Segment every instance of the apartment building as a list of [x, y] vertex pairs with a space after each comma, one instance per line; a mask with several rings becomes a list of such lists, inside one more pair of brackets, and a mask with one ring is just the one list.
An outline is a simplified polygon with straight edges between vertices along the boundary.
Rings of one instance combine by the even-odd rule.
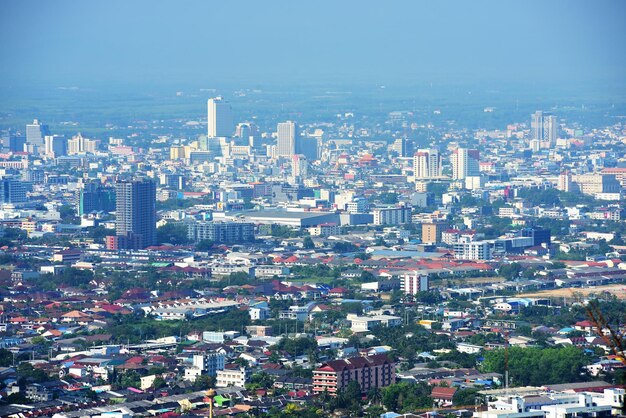
[[380, 388], [388, 386], [395, 383], [396, 378], [395, 367], [395, 363], [388, 358], [386, 354], [378, 354], [373, 356], [355, 357], [346, 359], [329, 361], [323, 364], [313, 372], [313, 393], [320, 393], [326, 392], [333, 396], [344, 389], [351, 381], [355, 381], [359, 383], [362, 392], [365, 393], [374, 388]]

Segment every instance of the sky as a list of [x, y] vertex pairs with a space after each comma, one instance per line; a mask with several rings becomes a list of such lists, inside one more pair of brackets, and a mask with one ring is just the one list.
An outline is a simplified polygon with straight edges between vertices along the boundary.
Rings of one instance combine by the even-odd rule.
[[322, 0], [308, 1], [170, 0], [0, 0], [0, 83], [6, 85], [82, 85], [115, 83], [194, 84], [228, 83], [246, 85], [257, 83], [292, 84], [354, 83], [401, 84], [429, 82], [470, 84], [491, 80], [513, 83], [625, 84], [626, 73], [626, 0], [520, 0], [354, 1]]

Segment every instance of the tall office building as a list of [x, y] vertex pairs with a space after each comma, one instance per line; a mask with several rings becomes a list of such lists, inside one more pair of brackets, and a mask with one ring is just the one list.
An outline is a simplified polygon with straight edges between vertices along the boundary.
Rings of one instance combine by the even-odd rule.
[[231, 105], [221, 97], [208, 99], [208, 114], [207, 135], [209, 138], [228, 137], [232, 136], [234, 127], [233, 117]]
[[7, 152], [23, 152], [25, 148], [26, 140], [25, 136], [17, 135], [10, 132], [7, 138], [3, 138], [3, 151]]
[[419, 149], [414, 157], [414, 175], [416, 179], [428, 179], [441, 177], [442, 173], [441, 155], [437, 149], [434, 148], [430, 149]]
[[394, 142], [391, 147], [391, 150], [396, 152], [400, 157], [405, 157], [409, 155], [409, 149], [408, 142], [409, 142], [407, 138], [399, 138], [394, 141]]
[[228, 139], [233, 135], [234, 125], [232, 110], [230, 103], [220, 97], [208, 99], [207, 108], [207, 144], [206, 149], [214, 155], [228, 155]]
[[319, 159], [320, 143], [320, 139], [315, 137], [310, 137], [306, 138], [300, 137], [296, 139], [296, 154], [300, 154], [305, 156], [310, 162], [315, 161]]
[[90, 153], [96, 153], [99, 145], [99, 140], [96, 140], [85, 138], [79, 133], [67, 141], [67, 154], [72, 155]]
[[146, 179], [138, 180], [125, 180], [116, 182], [116, 226], [117, 248], [142, 249], [156, 243], [156, 185], [152, 180]]
[[308, 171], [309, 165], [307, 159], [304, 155], [298, 154], [292, 155], [291, 166], [291, 177], [290, 182], [293, 184], [300, 184], [305, 181], [308, 177]]
[[33, 124], [26, 124], [26, 143], [29, 148], [29, 150], [36, 154], [44, 152], [44, 137], [49, 134], [48, 126], [40, 123], [38, 119], [34, 119]]
[[556, 116], [549, 113], [545, 113], [541, 111], [537, 111], [531, 115], [531, 148], [536, 149], [538, 144], [539, 148], [547, 149], [552, 148], [556, 145], [556, 141], [558, 133], [558, 122]]
[[22, 203], [26, 201], [26, 190], [23, 181], [14, 177], [8, 176], [6, 177], [0, 178], [0, 203], [9, 203], [13, 204], [18, 203]]
[[62, 156], [67, 155], [67, 146], [68, 142], [64, 135], [46, 135], [44, 139], [45, 151], [46, 156], [54, 158]]
[[298, 135], [296, 122], [291, 121], [284, 122], [278, 123], [277, 128], [277, 155], [280, 157], [287, 157], [291, 158], [296, 152], [296, 143]]
[[551, 149], [555, 147], [557, 138], [558, 130], [558, 122], [556, 116], [552, 115], [548, 115], [544, 117], [543, 126], [543, 147]]
[[468, 177], [479, 176], [480, 174], [480, 159], [478, 150], [472, 150], [464, 148], [458, 148], [452, 152], [451, 157], [452, 173], [452, 178], [456, 180], [464, 179]]
[[78, 205], [78, 214], [81, 215], [93, 212], [110, 212], [116, 210], [115, 188], [111, 187], [107, 187], [98, 181], [94, 181], [85, 184], [79, 192]]

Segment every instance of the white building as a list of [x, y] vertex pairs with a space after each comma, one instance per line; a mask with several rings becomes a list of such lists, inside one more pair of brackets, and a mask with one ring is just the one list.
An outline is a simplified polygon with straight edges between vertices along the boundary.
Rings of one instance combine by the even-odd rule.
[[376, 225], [399, 225], [409, 223], [411, 223], [411, 213], [412, 211], [410, 207], [397, 207], [395, 208], [377, 208], [373, 210], [373, 223]]
[[216, 376], [219, 371], [224, 369], [225, 365], [225, 354], [213, 352], [213, 353], [194, 354], [192, 361], [192, 366], [185, 368], [185, 372], [184, 379], [192, 382], [202, 375]]
[[413, 161], [414, 175], [415, 179], [429, 179], [441, 177], [442, 173], [441, 155], [437, 149], [433, 148], [431, 149], [419, 149], [415, 155]]
[[311, 236], [325, 236], [323, 237], [334, 235], [341, 235], [341, 227], [335, 223], [326, 223], [322, 224], [308, 228], [308, 230]]
[[264, 320], [270, 318], [271, 314], [270, 309], [266, 307], [252, 307], [250, 308], [249, 309], [249, 314], [250, 318], [252, 321], [259, 320]]
[[231, 105], [221, 97], [208, 99], [207, 106], [207, 134], [208, 138], [230, 137], [232, 134], [234, 125]]
[[491, 257], [491, 247], [490, 242], [486, 241], [468, 241], [463, 239], [454, 245], [455, 258], [465, 260], [489, 260]]
[[480, 163], [479, 151], [474, 149], [458, 148], [453, 151], [450, 157], [452, 168], [452, 180], [461, 180], [466, 178], [480, 175], [480, 168], [479, 161]]
[[218, 370], [216, 378], [216, 387], [227, 387], [231, 386], [240, 387], [244, 388], [249, 376], [249, 371], [244, 368], [235, 370]]
[[354, 332], [365, 332], [379, 326], [386, 326], [390, 327], [402, 325], [402, 320], [399, 316], [387, 315], [365, 316], [359, 316], [355, 314], [348, 314], [347, 319], [351, 324], [351, 330]]
[[280, 157], [287, 157], [291, 158], [296, 153], [297, 127], [296, 123], [292, 121], [285, 121], [277, 124], [277, 155]]
[[429, 280], [427, 275], [421, 275], [415, 272], [404, 274], [401, 283], [401, 290], [406, 294], [415, 295], [420, 292], [424, 292], [428, 291], [429, 287]]

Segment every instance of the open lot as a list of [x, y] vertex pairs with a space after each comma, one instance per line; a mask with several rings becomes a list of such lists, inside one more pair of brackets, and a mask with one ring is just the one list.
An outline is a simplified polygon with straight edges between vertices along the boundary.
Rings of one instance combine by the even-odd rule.
[[607, 292], [614, 295], [621, 300], [626, 300], [626, 285], [605, 285], [607, 286], [602, 286], [583, 288], [564, 288], [541, 291], [524, 294], [520, 296], [533, 297], [564, 298], [576, 298], [580, 296], [586, 297], [591, 295], [595, 295], [600, 297]]

